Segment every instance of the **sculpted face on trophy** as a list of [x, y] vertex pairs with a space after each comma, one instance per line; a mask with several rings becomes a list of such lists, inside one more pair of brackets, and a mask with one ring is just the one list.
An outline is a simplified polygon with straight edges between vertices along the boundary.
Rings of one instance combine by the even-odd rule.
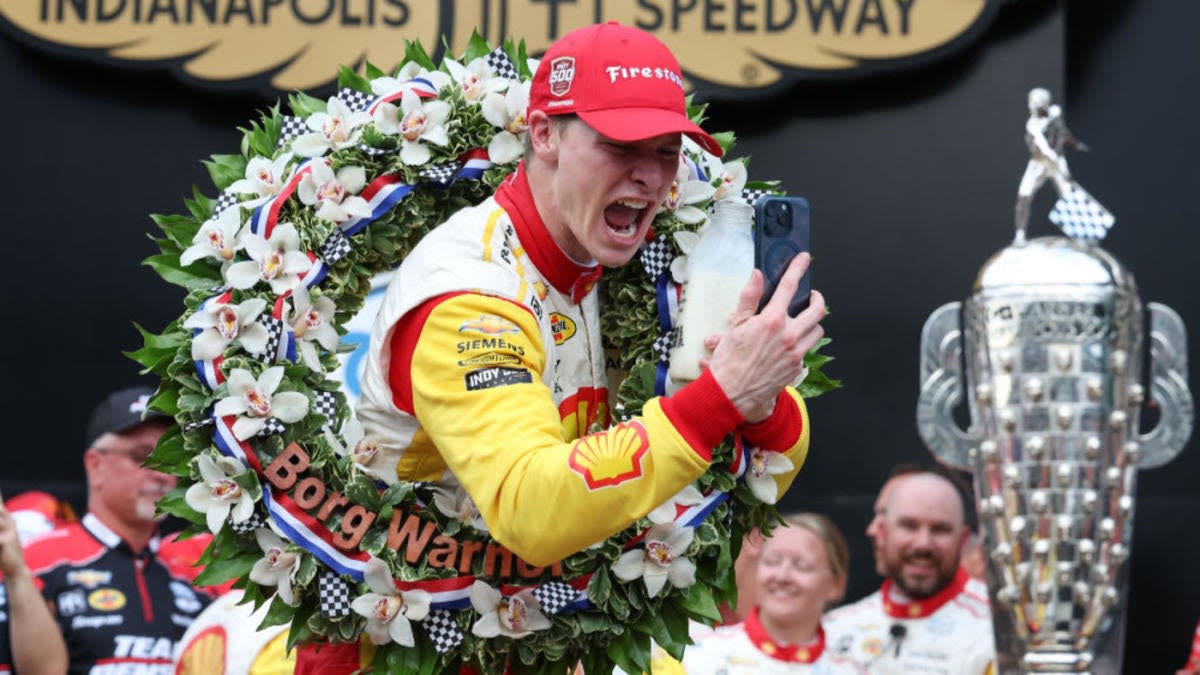
[[[1066, 148], [1087, 149], [1072, 136], [1048, 90], [1037, 88], [1028, 93], [1029, 117], [1024, 130], [1031, 156], [1017, 192], [1015, 240], [983, 264], [969, 298], [936, 309], [923, 327], [918, 427], [924, 441], [941, 462], [972, 471], [986, 555], [999, 669], [1004, 673], [1120, 673], [1137, 469], [1163, 465], [1182, 450], [1193, 428], [1194, 405], [1187, 383], [1186, 332], [1179, 315], [1157, 302], [1143, 306], [1131, 273], [1099, 245], [1115, 218], [1074, 180], [1063, 153]], [[1067, 235], [1026, 239], [1026, 229], [1034, 193], [1049, 180], [1060, 195], [1048, 218]], [[1140, 412], [1149, 399], [1160, 410], [1156, 426], [1147, 431], [1140, 429]], [[966, 393], [971, 422], [965, 431], [954, 422], [953, 411]]]

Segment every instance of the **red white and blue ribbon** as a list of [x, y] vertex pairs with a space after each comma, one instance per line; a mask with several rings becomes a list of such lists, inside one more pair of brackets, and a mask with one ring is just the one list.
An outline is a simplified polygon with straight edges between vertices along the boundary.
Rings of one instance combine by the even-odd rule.
[[431, 82], [423, 78], [417, 77], [404, 82], [397, 91], [378, 97], [371, 101], [363, 111], [373, 115], [380, 105], [393, 102], [401, 99], [406, 91], [411, 91], [421, 98], [438, 98], [438, 92]]
[[381, 217], [411, 192], [415, 186], [403, 182], [402, 176], [398, 174], [385, 174], [375, 179], [363, 189], [359, 195], [366, 201], [371, 209], [371, 215], [352, 218], [338, 225], [347, 238], [359, 232], [369, 224]]
[[[224, 359], [223, 354], [218, 354], [214, 359], [202, 360], [194, 360], [194, 365], [199, 379], [209, 390], [214, 390], [224, 382], [225, 378], [220, 369]], [[232, 297], [232, 290], [225, 290], [219, 294], [209, 298], [201, 303], [196, 311], [200, 312], [210, 310], [220, 305], [228, 304]], [[193, 340], [199, 335], [203, 329], [198, 328], [193, 330]]]
[[303, 178], [311, 172], [314, 162], [326, 162], [325, 158], [312, 158], [305, 161], [296, 166], [287, 181], [278, 193], [263, 203], [256, 207], [250, 219], [250, 232], [268, 240], [274, 227], [277, 223], [281, 209], [288, 199], [292, 195]]
[[[671, 275], [667, 272], [660, 274], [656, 282], [656, 307], [661, 335], [660, 339], [665, 339], [673, 333], [675, 320], [679, 312], [679, 305], [682, 294], [682, 287], [671, 279]], [[666, 384], [668, 375], [669, 363], [663, 359], [658, 359], [656, 367], [655, 394], [661, 396], [666, 395]]]

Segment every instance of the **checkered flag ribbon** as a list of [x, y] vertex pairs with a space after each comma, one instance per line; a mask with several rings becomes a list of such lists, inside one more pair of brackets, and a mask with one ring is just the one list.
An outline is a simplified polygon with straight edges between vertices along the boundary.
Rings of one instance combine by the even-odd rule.
[[194, 431], [208, 426], [215, 423], [215, 418], [209, 417], [198, 421], [186, 424], [183, 429], [186, 432]]
[[258, 431], [257, 436], [262, 437], [273, 435], [282, 434], [286, 428], [284, 424], [274, 417], [269, 417], [262, 428]]
[[419, 175], [423, 179], [445, 185], [451, 183], [457, 175], [462, 166], [460, 162], [456, 161], [451, 161], [440, 164], [432, 165], [422, 170]]
[[498, 47], [484, 57], [485, 61], [495, 72], [497, 76], [503, 78], [511, 80], [519, 80], [519, 72], [509, 56], [502, 47]]
[[345, 236], [340, 229], [334, 228], [321, 247], [319, 253], [321, 257], [328, 265], [332, 265], [339, 261], [351, 252], [352, 246], [350, 242]]
[[311, 412], [325, 416], [327, 420], [326, 427], [331, 427], [336, 418], [337, 404], [337, 398], [334, 393], [320, 390], [317, 390], [315, 395], [311, 402]]
[[1098, 243], [1105, 237], [1115, 221], [1114, 216], [1088, 193], [1076, 184], [1073, 184], [1070, 189], [1062, 194], [1049, 214], [1049, 219], [1063, 231], [1070, 238], [1090, 243]]
[[274, 363], [277, 359], [280, 346], [282, 339], [284, 328], [282, 321], [268, 314], [263, 313], [258, 317], [258, 321], [267, 330], [268, 336], [266, 344], [262, 352], [253, 355], [259, 360], [268, 364]]
[[741, 193], [740, 198], [749, 205], [753, 207], [760, 198], [766, 196], [774, 194], [771, 190], [759, 189], [743, 189]]
[[668, 269], [674, 257], [672, 249], [666, 235], [659, 235], [657, 238], [642, 247], [639, 253], [639, 258], [646, 272], [652, 280], [656, 280], [664, 271]]
[[677, 329], [673, 328], [670, 332], [661, 335], [653, 341], [652, 346], [653, 351], [658, 355], [658, 360], [663, 363], [669, 362], [670, 351], [675, 340]]
[[560, 610], [568, 605], [579, 595], [579, 591], [568, 584], [560, 581], [552, 580], [533, 590], [532, 594], [538, 601], [544, 614], [551, 615], [557, 614]]
[[368, 106], [376, 97], [372, 94], [365, 93], [349, 88], [342, 88], [336, 96], [348, 106], [352, 112], [365, 111]]
[[439, 653], [445, 653], [457, 647], [464, 640], [464, 634], [458, 625], [453, 610], [431, 610], [421, 623], [434, 644]]
[[319, 606], [321, 613], [327, 617], [335, 619], [349, 616], [351, 611], [350, 585], [339, 575], [327, 568], [318, 578], [318, 588]]
[[227, 518], [230, 527], [237, 535], [246, 535], [252, 533], [257, 529], [261, 527], [267, 527], [266, 521], [256, 509], [245, 521], [237, 522], [232, 519], [232, 512]]
[[217, 199], [212, 208], [210, 220], [216, 220], [225, 210], [238, 203], [238, 198], [233, 192], [225, 191]]
[[291, 140], [310, 131], [305, 120], [299, 117], [291, 116], [284, 116], [280, 131], [277, 147], [282, 147]]

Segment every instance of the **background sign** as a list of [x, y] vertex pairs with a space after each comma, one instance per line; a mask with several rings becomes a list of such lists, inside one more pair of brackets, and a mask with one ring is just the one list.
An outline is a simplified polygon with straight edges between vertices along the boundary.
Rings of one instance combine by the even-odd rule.
[[539, 54], [571, 27], [612, 19], [653, 32], [674, 50], [691, 82], [706, 99], [735, 96], [805, 78], [854, 76], [882, 70], [909, 67], [960, 49], [984, 33], [1002, 0], [440, 0], [34, 0], [0, 0], [0, 12], [18, 37], [46, 50], [64, 51], [126, 67], [164, 66], [191, 80], [225, 89], [294, 90], [328, 86], [340, 65], [358, 66], [365, 61], [387, 68], [403, 59], [405, 41], [420, 41], [429, 50], [462, 52], [474, 31], [495, 44], [508, 37], [525, 38], [530, 54]]

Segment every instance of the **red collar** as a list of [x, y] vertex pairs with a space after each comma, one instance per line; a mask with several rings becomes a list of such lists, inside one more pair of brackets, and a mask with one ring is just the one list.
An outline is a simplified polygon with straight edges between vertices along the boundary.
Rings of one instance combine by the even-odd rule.
[[883, 607], [886, 614], [892, 618], [906, 619], [925, 618], [932, 614], [963, 591], [970, 577], [964, 570], [960, 568], [951, 583], [934, 595], [923, 600], [908, 602], [899, 602], [892, 599], [892, 583], [890, 578], [884, 581], [881, 591]]
[[517, 235], [534, 265], [557, 290], [571, 297], [573, 302], [577, 304], [591, 291], [601, 276], [602, 268], [599, 264], [590, 267], [577, 264], [568, 257], [553, 239], [537, 210], [522, 162], [514, 173], [499, 186], [494, 197], [508, 214], [516, 230]]
[[823, 628], [818, 624], [816, 639], [809, 643], [801, 645], [778, 643], [770, 636], [760, 620], [757, 606], [745, 619], [743, 625], [746, 634], [754, 646], [772, 659], [786, 662], [805, 663], [812, 663], [819, 659], [825, 649], [825, 634]]

